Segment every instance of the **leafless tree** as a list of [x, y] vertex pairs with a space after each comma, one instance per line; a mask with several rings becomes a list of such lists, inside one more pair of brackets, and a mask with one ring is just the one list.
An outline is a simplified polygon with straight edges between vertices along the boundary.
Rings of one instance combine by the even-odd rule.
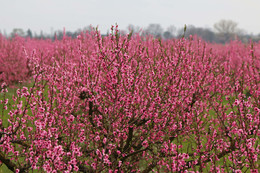
[[166, 39], [170, 39], [176, 37], [176, 32], [177, 30], [175, 26], [174, 25], [170, 25], [167, 29], [163, 34], [163, 38]]
[[219, 33], [225, 33], [229, 34], [232, 33], [236, 33], [238, 29], [237, 27], [238, 25], [237, 23], [231, 20], [220, 20], [220, 21], [214, 24], [214, 26], [215, 30]]
[[133, 34], [138, 33], [142, 32], [141, 31], [141, 28], [138, 26], [132, 25], [134, 24], [129, 24], [127, 28], [127, 29], [129, 32], [133, 32]]
[[24, 29], [18, 28], [14, 28], [11, 34], [11, 37], [14, 37], [15, 35], [24, 36], [25, 34], [23, 30]]
[[163, 33], [163, 29], [160, 24], [149, 24], [149, 25], [146, 30], [146, 33], [149, 34], [153, 35], [155, 37], [161, 37]]
[[220, 42], [224, 43], [229, 41], [235, 39], [239, 32], [240, 31], [237, 26], [238, 26], [238, 23], [235, 22], [231, 20], [220, 20], [220, 21], [214, 24], [214, 28], [217, 32], [219, 40], [219, 42]]

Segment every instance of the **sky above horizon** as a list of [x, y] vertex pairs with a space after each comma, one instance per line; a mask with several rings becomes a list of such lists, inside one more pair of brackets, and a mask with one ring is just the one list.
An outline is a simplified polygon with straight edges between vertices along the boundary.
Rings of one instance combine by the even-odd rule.
[[212, 28], [214, 24], [222, 19], [231, 20], [238, 23], [238, 28], [244, 29], [249, 34], [260, 34], [260, 0], [173, 0], [100, 0], [15, 0], [0, 0], [0, 31], [9, 33], [15, 28], [20, 28], [25, 31], [30, 28], [33, 32], [40, 33], [41, 30], [45, 33], [50, 33], [57, 30], [65, 29], [71, 31], [75, 31], [91, 25], [100, 29], [101, 33], [107, 33], [112, 25], [118, 24], [120, 29], [126, 30], [128, 25], [131, 24], [138, 26], [144, 29], [150, 24], [159, 24], [165, 29], [173, 24], [178, 29], [182, 28], [185, 24], [191, 24], [197, 27]]

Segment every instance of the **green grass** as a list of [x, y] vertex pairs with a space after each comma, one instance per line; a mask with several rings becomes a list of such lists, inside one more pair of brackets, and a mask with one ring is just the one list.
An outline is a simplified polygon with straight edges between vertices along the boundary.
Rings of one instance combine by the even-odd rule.
[[0, 167], [0, 173], [14, 173], [8, 169], [5, 164], [2, 164]]

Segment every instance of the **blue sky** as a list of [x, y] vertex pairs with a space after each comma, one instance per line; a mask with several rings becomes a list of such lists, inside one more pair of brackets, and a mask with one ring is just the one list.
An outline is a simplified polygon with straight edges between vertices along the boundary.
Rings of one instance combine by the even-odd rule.
[[0, 31], [10, 33], [13, 28], [21, 28], [25, 30], [29, 28], [34, 32], [38, 33], [42, 30], [46, 33], [51, 33], [52, 30], [62, 30], [65, 26], [66, 30], [74, 31], [80, 28], [82, 29], [90, 24], [94, 26], [98, 26], [102, 33], [106, 33], [113, 24], [118, 23], [120, 29], [126, 29], [129, 23], [144, 28], [153, 23], [159, 23], [165, 30], [170, 24], [180, 28], [187, 24], [192, 24], [198, 27], [202, 27], [213, 28], [214, 23], [222, 19], [232, 20], [238, 23], [238, 27], [245, 30], [249, 33], [260, 34], [260, 0], [0, 0]]

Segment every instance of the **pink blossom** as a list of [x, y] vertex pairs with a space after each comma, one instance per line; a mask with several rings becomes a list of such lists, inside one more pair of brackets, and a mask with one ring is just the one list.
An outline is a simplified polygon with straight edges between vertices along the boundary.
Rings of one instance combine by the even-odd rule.
[[146, 149], [149, 145], [147, 140], [146, 140], [145, 141], [144, 140], [142, 144]]

